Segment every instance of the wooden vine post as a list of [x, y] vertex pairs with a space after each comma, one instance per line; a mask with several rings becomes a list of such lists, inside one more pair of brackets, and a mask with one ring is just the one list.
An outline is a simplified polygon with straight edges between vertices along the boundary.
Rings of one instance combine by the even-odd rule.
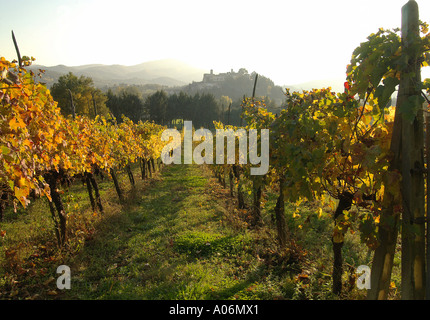
[[421, 92], [420, 55], [417, 44], [420, 39], [419, 26], [419, 13], [418, 6], [415, 0], [411, 0], [402, 7], [402, 21], [401, 36], [402, 54], [405, 58], [405, 63], [401, 70], [395, 117], [390, 149], [393, 155], [389, 170], [400, 172], [402, 181], [400, 185], [402, 216], [397, 213], [395, 209], [398, 205], [390, 192], [385, 191], [383, 209], [379, 225], [378, 238], [380, 243], [374, 254], [371, 273], [371, 287], [368, 293], [367, 299], [387, 299], [388, 295], [400, 220], [401, 220], [401, 236], [402, 240], [401, 251], [401, 295], [403, 300], [416, 299], [423, 299], [425, 295], [425, 223], [424, 164], [424, 124]]
[[427, 112], [426, 119], [426, 153], [427, 175], [426, 183], [427, 185], [427, 195], [426, 193], [427, 200], [427, 204], [426, 213], [427, 215], [426, 224], [427, 229], [426, 238], [426, 289], [425, 287], [426, 297], [425, 295], [426, 300], [430, 300], [430, 234], [429, 230], [430, 222], [430, 176], [429, 172], [430, 164], [430, 114]]
[[[262, 223], [261, 210], [261, 203], [262, 191], [263, 181], [264, 177], [259, 176], [252, 178], [253, 182], [253, 224], [255, 225], [259, 225]], [[256, 88], [257, 84], [258, 76], [258, 74], [256, 74], [254, 82], [252, 97], [252, 103], [254, 104]]]
[[286, 220], [285, 219], [285, 206], [283, 190], [285, 182], [283, 175], [279, 179], [279, 193], [276, 204], [275, 209], [275, 216], [278, 239], [280, 248], [284, 249], [286, 246], [288, 237]]
[[[401, 260], [402, 274], [402, 299], [408, 300], [413, 299], [423, 299], [425, 294], [425, 200], [423, 171], [424, 167], [424, 127], [421, 91], [421, 78], [419, 58], [420, 54], [416, 44], [420, 40], [418, 4], [412, 0], [402, 7], [402, 44], [404, 52], [408, 60], [404, 71], [401, 76], [398, 95], [399, 105], [402, 110], [401, 161], [401, 171], [402, 177], [401, 190], [403, 210], [402, 217], [402, 256]], [[413, 117], [409, 117], [412, 112]]]

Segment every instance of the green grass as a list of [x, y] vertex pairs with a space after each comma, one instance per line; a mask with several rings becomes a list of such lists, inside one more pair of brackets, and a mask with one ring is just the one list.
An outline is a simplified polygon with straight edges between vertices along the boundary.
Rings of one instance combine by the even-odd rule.
[[71, 262], [73, 273], [73, 288], [62, 298], [73, 299], [216, 299], [274, 298], [282, 297], [282, 291], [276, 277], [270, 275], [270, 267], [255, 257], [256, 250], [262, 250], [251, 234], [247, 229], [238, 230], [227, 225], [224, 218], [229, 212], [224, 202], [229, 200], [228, 195], [199, 166], [174, 165], [165, 168], [161, 179], [136, 197], [124, 213], [113, 216], [111, 221], [105, 221], [102, 231], [97, 234]]
[[[8, 208], [0, 225], [0, 229], [5, 232], [5, 236], [0, 239], [0, 299], [27, 299], [50, 298], [49, 293], [53, 295], [55, 287], [56, 268], [72, 255], [80, 251], [85, 244], [85, 239], [90, 238], [95, 229], [100, 218], [92, 212], [86, 188], [78, 179], [69, 187], [65, 186], [61, 187], [63, 193], [62, 200], [68, 215], [68, 236], [70, 240], [64, 250], [58, 250], [54, 230], [54, 226], [47, 200], [43, 198], [33, 200], [27, 209], [18, 206], [16, 212], [12, 208]], [[112, 197], [112, 180], [99, 178], [100, 193], [104, 198], [106, 207], [111, 211], [114, 203], [109, 201]], [[121, 185], [125, 185], [123, 180]]]
[[[161, 299], [197, 300], [202, 299], [364, 299], [365, 292], [346, 286], [343, 297], [334, 297], [331, 292], [332, 247], [331, 242], [332, 218], [329, 209], [319, 218], [313, 203], [302, 203], [299, 208], [286, 204], [286, 218], [291, 237], [287, 249], [280, 250], [276, 241], [276, 231], [272, 218], [277, 195], [269, 189], [264, 192], [263, 227], [256, 229], [250, 228], [247, 222], [248, 210], [236, 210], [236, 200], [213, 178], [208, 167], [195, 165], [170, 165], [152, 179], [142, 181], [135, 168], [136, 188], [131, 188], [125, 174], [120, 175], [121, 186], [126, 195], [126, 203], [119, 204], [111, 179], [98, 180], [105, 211], [104, 215], [94, 215], [90, 207], [86, 187], [80, 182], [75, 183], [63, 196], [69, 215], [69, 241], [67, 249], [60, 252], [56, 248], [52, 222], [46, 200], [35, 201], [28, 210], [9, 211], [0, 227], [7, 235], [0, 240], [0, 299], [128, 299]], [[354, 280], [354, 268], [362, 264], [370, 265], [371, 257], [357, 234], [347, 234], [344, 247], [345, 285]], [[61, 263], [71, 267], [72, 289], [61, 291], [56, 289], [56, 269]], [[246, 203], [251, 203], [250, 194], [246, 193]], [[398, 276], [396, 272], [392, 277], [398, 285]]]

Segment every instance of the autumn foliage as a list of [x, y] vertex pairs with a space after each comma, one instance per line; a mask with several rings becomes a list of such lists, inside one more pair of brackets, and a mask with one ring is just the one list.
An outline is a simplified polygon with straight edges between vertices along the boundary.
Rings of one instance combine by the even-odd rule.
[[[136, 124], [126, 118], [119, 126], [115, 119], [98, 116], [94, 119], [79, 115], [75, 119], [63, 116], [45, 85], [36, 82], [34, 74], [1, 57], [0, 64], [0, 101], [1, 105], [0, 118], [0, 186], [2, 194], [8, 194], [12, 197], [15, 207], [20, 204], [25, 207], [30, 203], [30, 196], [46, 196], [51, 203], [55, 191], [47, 179], [53, 176], [58, 179], [93, 173], [96, 169], [108, 171], [122, 169], [139, 160], [159, 159], [163, 143], [160, 138], [163, 127], [150, 122], [140, 122]], [[30, 59], [24, 59], [25, 65], [30, 64]]]

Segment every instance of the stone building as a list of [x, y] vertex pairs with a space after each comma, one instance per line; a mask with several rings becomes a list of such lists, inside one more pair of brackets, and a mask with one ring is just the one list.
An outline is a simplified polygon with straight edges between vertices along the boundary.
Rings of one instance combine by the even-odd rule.
[[215, 74], [213, 73], [213, 69], [211, 69], [209, 74], [207, 74], [207, 73], [203, 75], [203, 83], [212, 83], [221, 82], [225, 80], [229, 77], [233, 77], [233, 78], [239, 74], [237, 73], [235, 73], [232, 68], [231, 71], [226, 73]]

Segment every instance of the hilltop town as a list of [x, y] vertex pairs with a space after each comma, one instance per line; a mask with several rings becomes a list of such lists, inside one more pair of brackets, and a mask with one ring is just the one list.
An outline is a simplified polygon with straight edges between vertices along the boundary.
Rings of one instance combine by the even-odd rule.
[[[250, 97], [252, 93], [257, 72], [248, 73], [247, 69], [241, 68], [236, 72], [232, 69], [228, 72], [220, 73], [216, 74], [212, 68], [209, 73], [204, 73], [202, 81], [198, 82], [194, 81], [188, 85], [181, 87], [181, 90], [190, 93], [204, 92], [213, 94], [217, 97], [228, 96], [234, 100], [241, 100], [244, 95]], [[258, 76], [255, 96], [270, 98], [271, 101], [277, 105], [281, 105], [284, 98], [284, 93], [282, 87], [275, 85], [272, 80], [259, 74]]]

